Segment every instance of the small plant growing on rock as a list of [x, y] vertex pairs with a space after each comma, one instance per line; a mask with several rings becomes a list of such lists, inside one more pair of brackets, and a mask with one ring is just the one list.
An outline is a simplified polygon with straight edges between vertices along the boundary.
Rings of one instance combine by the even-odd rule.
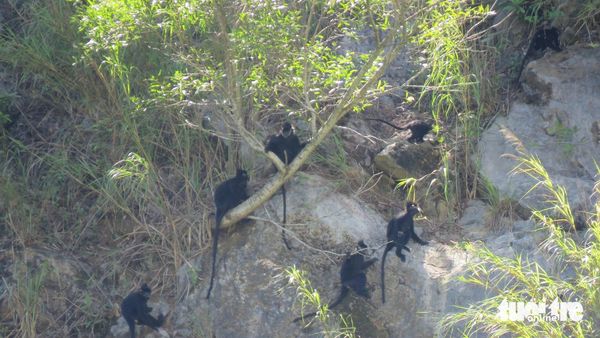
[[316, 316], [312, 320], [307, 318], [304, 325], [308, 326], [315, 321], [319, 322], [324, 329], [322, 333], [324, 337], [346, 337], [351, 338], [355, 337], [355, 328], [353, 327], [352, 318], [348, 315], [339, 314], [339, 322], [333, 321], [330, 314], [331, 314], [327, 307], [327, 303], [323, 302], [317, 290], [313, 288], [310, 281], [307, 277], [307, 273], [293, 266], [284, 270], [282, 277], [287, 278], [287, 286], [296, 288], [296, 299], [300, 304], [301, 314], [305, 313], [305, 308], [317, 309]]

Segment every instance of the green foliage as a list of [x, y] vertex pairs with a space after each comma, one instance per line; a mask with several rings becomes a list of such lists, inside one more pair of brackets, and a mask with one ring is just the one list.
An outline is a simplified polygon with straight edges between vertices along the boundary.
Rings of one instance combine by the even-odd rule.
[[[317, 309], [315, 317], [325, 330], [321, 333], [326, 337], [355, 337], [355, 328], [353, 327], [352, 320], [350, 316], [339, 315], [340, 326], [331, 320], [331, 316], [326, 303], [322, 301], [317, 290], [312, 288], [310, 280], [307, 277], [307, 273], [294, 267], [291, 267], [284, 270], [282, 275], [287, 278], [287, 286], [296, 288], [296, 296], [301, 305], [301, 316], [310, 311], [305, 311], [306, 306]], [[307, 326], [311, 324], [314, 319], [310, 318], [306, 318]]]
[[7, 115], [9, 114], [3, 113], [1, 110], [0, 112], [0, 126], [4, 127], [7, 124], [11, 122], [10, 116]]
[[430, 71], [425, 81], [424, 86], [420, 99], [423, 100], [427, 93], [430, 100], [429, 105], [433, 116], [437, 124], [442, 119], [447, 119], [470, 107], [469, 102], [474, 87], [473, 75], [468, 72], [468, 63], [470, 50], [464, 36], [464, 27], [467, 22], [482, 16], [489, 11], [489, 7], [481, 6], [472, 7], [462, 1], [442, 1], [435, 4], [425, 17], [423, 17], [420, 26], [422, 33], [418, 35], [417, 42], [424, 47], [428, 53]]
[[0, 132], [2, 131], [5, 126], [12, 122], [12, 120], [8, 114], [7, 111], [7, 107], [8, 108], [10, 104], [11, 98], [10, 96], [0, 91]]
[[432, 1], [427, 2], [429, 7], [422, 16], [417, 18], [419, 34], [414, 36], [414, 42], [422, 48], [426, 54], [425, 66], [428, 72], [424, 80], [418, 98], [422, 110], [430, 111], [435, 122], [433, 132], [440, 133], [443, 125], [449, 125], [452, 129], [444, 130], [444, 139], [440, 135], [438, 139], [442, 144], [442, 169], [439, 179], [445, 200], [457, 202], [465, 198], [472, 198], [478, 175], [469, 165], [471, 161], [469, 157], [473, 152], [481, 130], [481, 122], [485, 114], [493, 110], [495, 86], [489, 84], [490, 78], [488, 63], [493, 63], [493, 57], [485, 58], [495, 46], [487, 46], [478, 39], [483, 35], [478, 34], [477, 27], [481, 26], [491, 10], [489, 6], [466, 1]]
[[[435, 191], [438, 186], [441, 186], [443, 194], [446, 185], [444, 183], [445, 171], [442, 167], [442, 170], [436, 170], [419, 178], [410, 177], [399, 180], [396, 186], [397, 189], [403, 189], [405, 192], [407, 200], [413, 201], [430, 199], [430, 194]], [[421, 191], [423, 194], [419, 196], [416, 194]], [[426, 187], [421, 187], [426, 184]]]
[[416, 185], [418, 181], [417, 179], [411, 177], [409, 178], [402, 179], [397, 183], [397, 187], [406, 190], [406, 192], [407, 200], [416, 201]]
[[24, 263], [14, 264], [15, 269], [14, 274], [16, 281], [14, 288], [8, 290], [8, 303], [19, 315], [20, 320], [19, 325], [9, 336], [35, 337], [37, 333], [36, 329], [42, 316], [42, 288], [49, 272], [49, 267], [47, 262], [42, 262], [37, 270], [33, 271]]
[[329, 149], [316, 153], [313, 157], [313, 162], [321, 166], [328, 168], [341, 178], [345, 178], [345, 174], [350, 168], [348, 161], [347, 155], [343, 147], [343, 142], [340, 136], [333, 132], [327, 144]]
[[558, 8], [559, 2], [555, 1], [541, 0], [511, 0], [505, 3], [505, 8], [521, 17], [520, 18], [536, 27], [543, 22], [551, 22], [558, 17], [565, 14]]
[[125, 95], [142, 94], [137, 90], [143, 90], [145, 86], [139, 86], [140, 82], [147, 81], [147, 76], [167, 72], [176, 66], [162, 50], [166, 45], [190, 42], [186, 35], [195, 34], [203, 35], [207, 24], [206, 16], [212, 14], [206, 11], [209, 1], [191, 1], [183, 5], [173, 1], [127, 1], [113, 0], [111, 1], [92, 1], [80, 7], [79, 14], [72, 18], [86, 38], [80, 46], [85, 61], [93, 60], [108, 70], [109, 74], [119, 80], [121, 87]]
[[577, 127], [570, 128], [564, 125], [561, 121], [557, 119], [554, 124], [547, 129], [547, 134], [555, 136], [565, 156], [570, 156], [574, 150], [573, 137], [577, 131]]
[[[79, 84], [78, 80], [87, 75], [85, 72], [77, 73], [73, 72], [72, 65], [75, 54], [71, 46], [78, 39], [76, 30], [68, 24], [69, 19], [73, 12], [71, 7], [62, 0], [51, 2], [36, 1], [24, 4], [21, 12], [15, 14], [10, 23], [18, 28], [13, 30], [9, 29], [0, 30], [0, 62], [7, 65], [18, 71], [19, 76], [17, 80], [21, 86], [35, 88], [35, 95], [39, 100], [43, 100], [45, 105], [53, 107], [72, 109], [79, 97], [85, 95]], [[16, 95], [10, 99], [16, 99]]]
[[10, 232], [9, 236], [15, 239], [15, 242], [21, 245], [25, 245], [34, 242], [44, 236], [42, 227], [40, 225], [49, 217], [44, 213], [49, 212], [43, 204], [41, 196], [33, 196], [27, 192], [35, 187], [37, 182], [34, 177], [37, 173], [38, 167], [32, 167], [29, 175], [22, 174], [27, 172], [27, 167], [24, 161], [19, 158], [28, 156], [26, 151], [12, 150], [2, 155], [0, 171], [0, 193], [3, 197], [0, 201], [0, 221], [4, 223], [7, 228]]
[[[40, 170], [52, 172], [43, 192], [49, 197], [68, 196], [60, 186], [81, 186], [98, 195], [87, 206], [100, 208], [99, 214], [124, 213], [129, 217], [140, 218], [142, 210], [127, 205], [130, 197], [145, 205], [157, 205], [164, 218], [179, 208], [182, 199], [188, 212], [192, 210], [198, 195], [210, 192], [215, 172], [236, 164], [236, 129], [228, 115], [233, 102], [253, 130], [255, 122], [277, 111], [288, 111], [316, 125], [328, 116], [315, 114], [331, 99], [326, 93], [343, 93], [366, 56], [338, 52], [340, 42], [368, 26], [382, 32], [389, 24], [390, 11], [385, 1], [354, 1], [291, 3], [245, 1], [222, 3], [215, 1], [90, 1], [61, 1], [35, 1], [22, 7], [1, 35], [0, 62], [11, 65], [22, 77], [17, 87], [22, 93], [35, 92], [37, 98], [25, 113], [36, 119], [35, 112], [50, 104], [54, 109], [45, 119], [72, 127], [62, 140], [51, 140], [62, 145], [61, 150], [45, 154], [24, 144], [21, 150], [40, 165]], [[141, 176], [123, 169], [125, 154], [137, 154], [144, 162], [144, 189], [130, 189], [126, 195], [120, 195], [133, 181], [120, 184], [103, 183], [113, 163], [120, 161], [109, 173], [119, 179], [126, 175]], [[210, 112], [216, 126], [225, 121], [225, 131], [219, 134], [227, 139], [228, 157], [224, 156], [226, 144], [214, 141], [214, 131], [204, 127], [200, 117]], [[234, 79], [229, 77], [227, 66], [236, 66]], [[11, 101], [6, 109], [15, 109]], [[173, 201], [164, 198], [179, 195]]]
[[586, 0], [583, 4], [582, 10], [578, 13], [577, 18], [577, 22], [579, 27], [583, 28], [589, 31], [600, 26], [600, 0]]

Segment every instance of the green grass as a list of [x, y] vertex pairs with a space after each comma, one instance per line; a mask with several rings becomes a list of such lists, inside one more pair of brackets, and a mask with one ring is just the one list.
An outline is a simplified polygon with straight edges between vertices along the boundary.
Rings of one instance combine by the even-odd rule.
[[307, 273], [294, 267], [291, 267], [284, 270], [281, 276], [277, 277], [287, 279], [287, 287], [295, 288], [296, 296], [296, 301], [300, 303], [300, 316], [310, 312], [317, 312], [314, 318], [307, 317], [300, 322], [307, 326], [312, 325], [314, 321], [318, 321], [323, 328], [321, 334], [325, 337], [347, 337], [349, 338], [356, 337], [355, 330], [352, 319], [349, 315], [344, 315], [340, 314], [337, 321], [332, 319], [332, 315], [327, 306], [326, 302], [321, 300], [320, 295], [317, 290], [312, 287], [310, 281], [307, 277]]
[[552, 20], [565, 14], [559, 9], [560, 2], [556, 1], [540, 0], [511, 0], [504, 4], [505, 8], [515, 14], [520, 18], [536, 27], [545, 22], [552, 22]]
[[8, 336], [34, 337], [37, 335], [37, 328], [39, 324], [40, 318], [43, 314], [42, 306], [43, 302], [42, 288], [49, 272], [49, 268], [47, 262], [43, 262], [37, 270], [33, 271], [26, 264], [22, 263], [15, 264], [13, 273], [16, 280], [13, 288], [8, 288], [8, 306], [13, 309], [14, 313], [19, 319], [19, 324]]
[[343, 140], [334, 131], [326, 142], [326, 146], [320, 151], [314, 154], [311, 162], [320, 167], [329, 169], [335, 176], [345, 178], [345, 173], [350, 169], [350, 165], [348, 162], [348, 157], [344, 149]]
[[440, 186], [446, 202], [459, 208], [462, 200], [474, 198], [478, 179], [477, 171], [471, 165], [471, 158], [481, 131], [481, 124], [496, 107], [496, 84], [492, 83], [489, 69], [494, 60], [493, 46], [489, 46], [479, 38], [483, 37], [477, 28], [482, 25], [488, 13], [492, 10], [489, 6], [475, 4], [465, 1], [428, 1], [429, 9], [418, 20], [419, 34], [415, 36], [414, 42], [425, 52], [426, 58], [424, 62], [428, 72], [417, 94], [420, 109], [430, 112], [435, 122], [433, 130], [438, 136], [442, 158], [441, 169], [438, 176], [432, 176], [429, 180], [436, 180], [435, 184]]
[[600, 23], [600, 1], [596, 0], [588, 0], [584, 2], [582, 10], [578, 13], [577, 18], [577, 25], [578, 23], [577, 31], [581, 30], [589, 32], [599, 27]]

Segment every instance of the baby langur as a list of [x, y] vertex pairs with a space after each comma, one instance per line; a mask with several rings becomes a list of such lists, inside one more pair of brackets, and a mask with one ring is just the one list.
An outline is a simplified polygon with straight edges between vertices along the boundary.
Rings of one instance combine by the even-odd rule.
[[132, 292], [122, 301], [121, 308], [121, 313], [129, 326], [130, 338], [136, 338], [135, 329], [135, 324], [144, 325], [148, 326], [155, 330], [162, 326], [166, 318], [161, 312], [156, 320], [150, 313], [153, 309], [147, 306], [147, 302], [150, 297], [151, 290], [145, 282], [139, 291]]
[[216, 264], [219, 230], [222, 219], [227, 212], [240, 204], [248, 198], [246, 191], [247, 184], [249, 179], [247, 172], [244, 170], [238, 169], [235, 177], [229, 179], [219, 184], [215, 190], [214, 197], [214, 201], [216, 209], [216, 216], [215, 227], [213, 233], [212, 264], [210, 283], [206, 298], [209, 299], [213, 287]]
[[403, 249], [410, 250], [406, 245], [411, 238], [421, 245], [427, 245], [428, 243], [417, 236], [414, 230], [414, 224], [413, 217], [417, 214], [421, 212], [421, 210], [415, 203], [407, 202], [405, 214], [397, 218], [393, 218], [388, 224], [387, 229], [387, 244], [383, 254], [381, 266], [381, 278], [382, 298], [382, 302], [385, 303], [384, 267], [387, 254], [391, 249], [396, 248], [396, 255], [400, 258], [403, 263], [407, 260], [402, 252]]
[[[376, 257], [365, 261], [364, 252], [367, 248], [367, 246], [362, 239], [358, 243], [358, 252], [351, 255], [347, 254], [340, 271], [341, 285], [341, 292], [337, 299], [328, 305], [328, 309], [331, 309], [338, 305], [347, 295], [350, 289], [354, 290], [359, 295], [368, 299], [371, 297], [366, 286], [367, 282], [366, 270], [378, 259]], [[317, 315], [316, 311], [294, 319], [294, 323], [303, 320], [307, 317], [311, 317]]]
[[[270, 135], [267, 139], [265, 148], [265, 152], [272, 152], [286, 165], [292, 162], [304, 147], [307, 142], [301, 143], [292, 126], [289, 122], [285, 122], [277, 135]], [[281, 187], [283, 202], [283, 227], [285, 228], [286, 220], [286, 194], [285, 185]], [[282, 228], [282, 238], [287, 249], [291, 250], [286, 238], [285, 229]]]

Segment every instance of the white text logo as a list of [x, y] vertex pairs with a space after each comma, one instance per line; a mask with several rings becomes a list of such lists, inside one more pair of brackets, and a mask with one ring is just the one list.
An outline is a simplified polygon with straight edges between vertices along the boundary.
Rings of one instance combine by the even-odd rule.
[[497, 318], [501, 320], [514, 321], [526, 321], [530, 322], [543, 321], [581, 321], [583, 317], [583, 306], [578, 302], [563, 302], [557, 297], [548, 307], [545, 302], [510, 302], [505, 299], [498, 307]]

